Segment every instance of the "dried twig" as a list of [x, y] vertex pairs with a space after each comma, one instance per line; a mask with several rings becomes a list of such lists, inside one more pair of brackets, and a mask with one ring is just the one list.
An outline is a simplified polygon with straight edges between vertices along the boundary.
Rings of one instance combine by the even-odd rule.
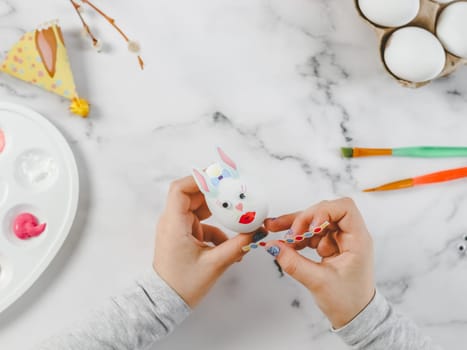
[[[129, 51], [137, 54], [138, 62], [141, 68], [144, 69], [144, 62], [142, 58], [139, 54], [140, 49], [138, 44], [135, 42], [130, 40], [129, 38], [123, 31], [115, 22], [115, 19], [109, 16], [96, 6], [88, 0], [81, 0], [82, 3], [87, 5], [104, 18], [107, 22], [111, 24], [114, 29], [122, 36], [128, 45]], [[99, 43], [98, 39], [93, 35], [89, 27], [81, 15], [80, 10], [81, 5], [77, 3], [73, 0], [70, 1], [78, 14], [80, 18], [84, 28], [91, 38], [93, 42], [93, 46], [97, 47]]]
[[98, 44], [98, 40], [94, 35], [91, 30], [89, 26], [84, 19], [80, 11], [81, 5], [77, 3], [73, 0], [70, 0], [71, 3], [79, 17], [87, 34], [90, 36], [93, 42], [93, 46], [97, 45]]

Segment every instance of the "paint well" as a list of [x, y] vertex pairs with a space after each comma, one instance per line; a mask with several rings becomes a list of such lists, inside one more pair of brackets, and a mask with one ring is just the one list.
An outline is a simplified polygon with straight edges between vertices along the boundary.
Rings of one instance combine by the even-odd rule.
[[17, 158], [15, 166], [15, 172], [16, 178], [20, 184], [28, 188], [35, 189], [46, 189], [52, 185], [57, 179], [59, 170], [56, 161], [45, 151], [38, 149], [32, 149], [23, 153]]

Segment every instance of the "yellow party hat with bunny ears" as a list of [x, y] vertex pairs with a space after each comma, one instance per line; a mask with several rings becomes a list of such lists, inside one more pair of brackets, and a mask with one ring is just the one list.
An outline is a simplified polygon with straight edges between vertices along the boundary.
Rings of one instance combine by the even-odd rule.
[[44, 24], [37, 29], [23, 35], [19, 41], [14, 45], [8, 53], [4, 61], [0, 65], [0, 71], [4, 72], [10, 75], [71, 100], [70, 111], [84, 118], [88, 117], [89, 111], [89, 103], [78, 96], [62, 32], [57, 20]]

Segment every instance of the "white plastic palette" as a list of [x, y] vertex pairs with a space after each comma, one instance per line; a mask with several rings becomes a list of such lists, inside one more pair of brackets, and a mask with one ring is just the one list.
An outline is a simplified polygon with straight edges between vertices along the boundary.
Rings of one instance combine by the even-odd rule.
[[[77, 210], [79, 185], [76, 162], [69, 146], [60, 132], [46, 119], [34, 111], [17, 105], [0, 102], [0, 126], [5, 138], [5, 146], [0, 155], [0, 312], [17, 300], [38, 278], [47, 267], [62, 245], [69, 232]], [[22, 241], [13, 234], [13, 219], [22, 212], [32, 213], [41, 222], [48, 224], [42, 235]]]

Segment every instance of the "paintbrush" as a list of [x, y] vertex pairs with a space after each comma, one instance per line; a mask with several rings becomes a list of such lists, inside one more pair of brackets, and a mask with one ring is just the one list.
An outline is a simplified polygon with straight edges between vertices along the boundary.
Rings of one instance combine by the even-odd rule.
[[467, 147], [448, 147], [426, 146], [421, 146], [419, 147], [384, 148], [341, 148], [342, 155], [346, 158], [351, 158], [373, 156], [383, 156], [406, 157], [436, 158], [451, 157], [467, 157]]
[[369, 192], [384, 191], [395, 190], [413, 187], [423, 185], [436, 183], [450, 181], [467, 177], [467, 167], [463, 167], [461, 168], [451, 169], [428, 174], [416, 177], [404, 179], [397, 181], [385, 184], [374, 188], [366, 189], [362, 192]]

